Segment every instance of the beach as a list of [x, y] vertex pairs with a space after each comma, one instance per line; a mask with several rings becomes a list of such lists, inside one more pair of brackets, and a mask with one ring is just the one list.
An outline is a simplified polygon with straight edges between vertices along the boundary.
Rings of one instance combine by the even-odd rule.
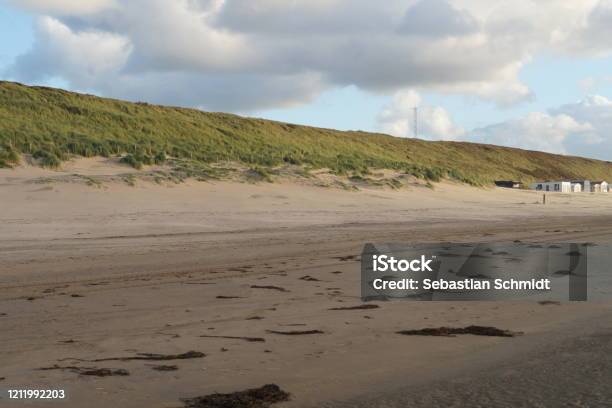
[[[95, 177], [126, 174], [128, 167], [109, 164], [100, 159], [80, 159], [59, 172], [31, 167], [0, 169], [0, 374], [0, 388], [66, 388], [69, 398], [57, 406], [183, 407], [182, 399], [219, 392], [228, 393], [275, 383], [292, 396], [278, 407], [365, 406], [461, 406], [485, 387], [491, 391], [477, 403], [486, 407], [505, 394], [509, 406], [537, 406], [539, 389], [545, 399], [569, 388], [553, 374], [567, 372], [574, 362], [580, 366], [600, 362], [592, 383], [605, 382], [609, 360], [612, 301], [541, 304], [534, 301], [474, 302], [368, 302], [377, 308], [361, 309], [359, 256], [365, 243], [510, 242], [588, 242], [598, 246], [612, 241], [612, 194], [549, 194], [543, 206], [541, 193], [523, 190], [473, 187], [449, 182], [436, 183], [432, 188], [419, 184], [399, 189], [365, 186], [352, 190], [319, 187], [290, 180], [254, 183], [222, 181], [172, 183], [95, 181]], [[473, 325], [491, 326], [524, 334], [510, 338], [465, 335], [439, 338], [399, 335], [396, 331], [429, 327]], [[610, 396], [600, 387], [594, 403], [589, 403], [585, 387], [573, 406], [605, 406]], [[77, 373], [74, 368], [125, 370], [129, 375], [90, 376]], [[179, 359], [133, 358], [149, 353], [162, 357], [192, 352], [202, 353]], [[530, 375], [533, 379], [530, 393], [520, 393]], [[592, 341], [593, 353], [578, 353]], [[579, 370], [581, 381], [589, 382], [589, 374]], [[566, 354], [569, 364], [554, 359]], [[535, 370], [529, 361], [540, 361]]]

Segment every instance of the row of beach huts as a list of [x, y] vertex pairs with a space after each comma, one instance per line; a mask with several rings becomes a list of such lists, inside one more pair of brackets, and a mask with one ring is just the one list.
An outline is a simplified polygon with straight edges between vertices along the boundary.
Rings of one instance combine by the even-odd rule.
[[[608, 193], [610, 188], [606, 181], [574, 180], [562, 180], [552, 181], [548, 180], [533, 183], [529, 186], [533, 190], [547, 192], [576, 193], [582, 192], [599, 193]], [[500, 187], [513, 188], [521, 188], [522, 186], [521, 182], [509, 181], [496, 181], [495, 184]]]
[[546, 191], [568, 193], [590, 192], [595, 193], [608, 193], [608, 183], [604, 181], [576, 180], [563, 180], [561, 181], [552, 181], [536, 182], [531, 185], [531, 189], [539, 191]]

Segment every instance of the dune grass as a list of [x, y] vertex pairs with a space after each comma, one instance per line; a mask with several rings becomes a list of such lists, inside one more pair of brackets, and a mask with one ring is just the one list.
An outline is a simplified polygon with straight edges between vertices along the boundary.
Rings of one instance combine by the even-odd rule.
[[430, 181], [448, 178], [475, 185], [487, 185], [498, 179], [509, 179], [529, 182], [538, 179], [584, 178], [612, 180], [612, 164], [608, 162], [487, 145], [461, 142], [433, 142], [358, 131], [341, 131], [296, 125], [223, 113], [211, 113], [193, 109], [157, 106], [144, 103], [134, 103], [74, 93], [58, 89], [25, 86], [20, 84], [0, 81], [0, 166], [6, 167], [17, 163], [21, 154], [31, 154], [44, 166], [53, 167], [72, 156], [123, 156], [122, 161], [136, 168], [147, 164], [162, 163], [169, 157], [203, 165], [227, 161], [241, 162], [265, 178], [266, 168], [287, 164], [303, 165], [312, 168], [328, 168], [339, 174], [366, 174], [372, 168], [399, 170]]

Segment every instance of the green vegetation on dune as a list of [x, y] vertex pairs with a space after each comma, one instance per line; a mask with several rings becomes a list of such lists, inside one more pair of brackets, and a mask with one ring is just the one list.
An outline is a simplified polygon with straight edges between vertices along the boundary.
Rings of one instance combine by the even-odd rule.
[[168, 157], [202, 163], [234, 161], [259, 169], [285, 164], [305, 165], [314, 168], [328, 168], [338, 173], [366, 173], [371, 168], [385, 168], [403, 171], [428, 180], [436, 181], [442, 178], [450, 178], [477, 185], [488, 184], [497, 179], [510, 179], [528, 182], [537, 179], [579, 178], [612, 179], [612, 164], [608, 162], [486, 145], [460, 142], [432, 142], [414, 139], [403, 139], [380, 134], [353, 131], [345, 132], [242, 117], [221, 113], [210, 113], [192, 109], [156, 106], [144, 103], [133, 103], [74, 93], [57, 89], [24, 86], [16, 83], [0, 81], [0, 168], [17, 162], [20, 154], [31, 154], [46, 166], [56, 166], [71, 156], [103, 156], [124, 155], [123, 161], [135, 167], [145, 164], [162, 163]]

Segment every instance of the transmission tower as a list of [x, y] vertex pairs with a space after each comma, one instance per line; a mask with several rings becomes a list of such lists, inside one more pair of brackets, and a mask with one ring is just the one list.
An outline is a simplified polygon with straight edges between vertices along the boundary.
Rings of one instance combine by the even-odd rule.
[[414, 137], [417, 138], [418, 138], [418, 107], [415, 106], [414, 109]]

